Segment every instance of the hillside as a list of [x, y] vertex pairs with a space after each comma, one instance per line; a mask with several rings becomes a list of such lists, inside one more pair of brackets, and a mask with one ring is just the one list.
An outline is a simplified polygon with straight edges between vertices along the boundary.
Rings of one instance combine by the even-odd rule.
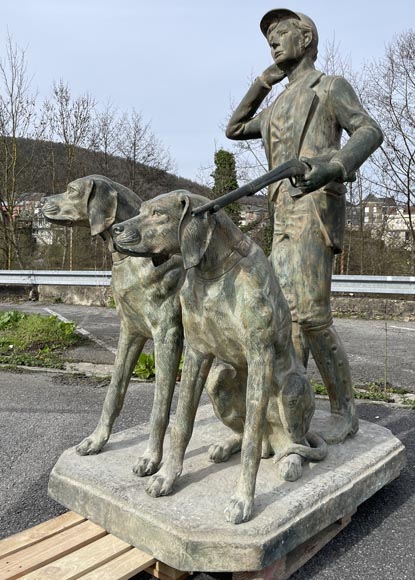
[[[102, 174], [128, 187], [145, 200], [152, 198], [161, 193], [182, 188], [207, 197], [213, 197], [210, 189], [194, 182], [160, 169], [133, 162], [129, 159], [81, 148], [66, 146], [60, 143], [27, 139], [17, 139], [16, 164], [14, 194], [0, 190], [0, 197], [5, 201], [0, 214], [0, 269], [12, 268], [59, 269], [86, 269], [90, 268], [107, 269], [111, 267], [111, 259], [100, 237], [92, 239], [87, 228], [75, 227], [71, 230], [45, 223], [39, 211], [39, 201], [42, 197], [65, 191], [68, 183], [77, 178], [93, 174]], [[10, 163], [10, 154], [13, 150], [11, 141], [3, 137], [4, 147], [0, 148], [0, 173], [3, 178]], [[12, 257], [10, 262], [10, 236], [9, 231], [10, 215], [14, 216], [12, 222], [14, 239]]]
[[211, 190], [206, 187], [192, 181], [153, 167], [149, 167], [118, 156], [107, 155], [99, 151], [67, 146], [63, 144], [45, 141], [36, 141], [28, 139], [18, 139], [18, 157], [21, 167], [17, 188], [19, 193], [30, 192], [42, 192], [46, 194], [50, 194], [65, 190], [67, 183], [74, 179], [92, 174], [102, 174], [128, 187], [145, 199], [149, 199], [161, 193], [180, 188], [187, 189], [192, 192], [211, 197]]

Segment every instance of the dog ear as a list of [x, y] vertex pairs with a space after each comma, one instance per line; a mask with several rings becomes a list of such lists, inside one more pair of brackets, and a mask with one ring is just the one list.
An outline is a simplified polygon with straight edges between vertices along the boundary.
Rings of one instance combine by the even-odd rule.
[[95, 180], [90, 178], [89, 181], [92, 183], [88, 200], [88, 214], [91, 231], [91, 235], [94, 236], [103, 232], [108, 229], [114, 223], [117, 209], [117, 191], [107, 182], [103, 180]]
[[184, 192], [180, 195], [179, 199], [183, 207], [183, 211], [181, 217], [179, 225], [179, 241], [185, 269], [189, 269], [199, 264], [207, 250], [210, 243], [215, 226], [215, 221], [211, 214], [206, 213], [200, 216], [193, 217], [191, 214], [195, 204], [190, 194]]

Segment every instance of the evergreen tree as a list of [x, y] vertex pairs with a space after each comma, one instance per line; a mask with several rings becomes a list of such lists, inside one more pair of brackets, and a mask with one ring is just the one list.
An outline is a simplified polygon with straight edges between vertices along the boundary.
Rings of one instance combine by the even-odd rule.
[[[215, 164], [215, 169], [212, 175], [214, 182], [212, 190], [217, 198], [238, 188], [234, 154], [223, 149], [220, 149], [215, 152], [214, 160]], [[239, 225], [240, 221], [240, 215], [239, 208], [237, 203], [233, 203], [228, 206], [225, 209], [236, 225]]]

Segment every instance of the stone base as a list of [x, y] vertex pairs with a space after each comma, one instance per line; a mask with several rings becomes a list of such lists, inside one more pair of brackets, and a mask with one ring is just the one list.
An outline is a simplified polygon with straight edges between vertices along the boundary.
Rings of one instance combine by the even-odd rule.
[[[305, 463], [302, 478], [294, 484], [280, 480], [273, 459], [262, 460], [258, 474], [254, 513], [249, 522], [236, 526], [226, 522], [223, 512], [238, 480], [240, 454], [221, 464], [209, 464], [207, 453], [208, 447], [229, 432], [214, 416], [210, 404], [199, 408], [193, 435], [185, 459], [183, 473], [172, 496], [153, 498], [144, 493], [148, 478], [139, 478], [132, 473], [132, 466], [144, 450], [148, 434], [146, 429], [138, 427], [113, 435], [102, 453], [96, 456], [80, 457], [72, 448], [63, 453], [51, 473], [49, 485], [49, 495], [65, 506], [98, 524], [114, 535], [152, 555], [157, 559], [179, 570], [215, 572], [219, 571], [236, 572], [260, 570], [269, 566], [335, 522], [354, 512], [358, 506], [385, 485], [398, 476], [406, 461], [403, 444], [383, 427], [361, 420], [359, 434], [340, 445], [330, 446], [328, 457], [322, 463]], [[317, 411], [313, 421], [315, 425], [324, 417], [325, 413]]]

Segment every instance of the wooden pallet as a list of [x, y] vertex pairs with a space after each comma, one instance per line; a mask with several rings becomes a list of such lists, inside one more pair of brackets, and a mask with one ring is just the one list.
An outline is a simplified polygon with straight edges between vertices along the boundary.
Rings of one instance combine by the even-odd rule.
[[[189, 574], [170, 567], [108, 533], [104, 529], [73, 512], [68, 513], [0, 541], [0, 580], [13, 580], [17, 579], [34, 580], [127, 580], [144, 570], [159, 580], [184, 580]], [[351, 514], [332, 524], [265, 569], [255, 572], [243, 572], [233, 573], [233, 580], [287, 580], [315, 554], [348, 525], [351, 519]]]
[[107, 533], [104, 529], [73, 512], [68, 513], [0, 541], [0, 580], [24, 579], [29, 580], [73, 580], [79, 578], [83, 580], [127, 580], [145, 570], [160, 580], [182, 580], [188, 575], [157, 561], [153, 557]]
[[261, 570], [261, 571], [233, 573], [232, 580], [287, 580], [317, 553], [349, 524], [353, 514], [344, 517], [327, 527], [280, 559], [276, 561], [268, 567]]

